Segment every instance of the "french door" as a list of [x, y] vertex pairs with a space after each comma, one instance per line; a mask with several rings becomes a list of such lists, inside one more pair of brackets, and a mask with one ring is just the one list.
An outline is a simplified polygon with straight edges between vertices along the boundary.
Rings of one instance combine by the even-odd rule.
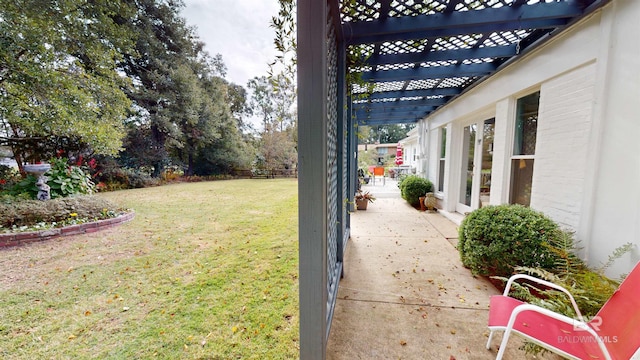
[[460, 171], [458, 193], [458, 197], [456, 207], [456, 211], [463, 214], [470, 212], [489, 203], [491, 188], [491, 173], [493, 153], [493, 142], [495, 126], [495, 119], [489, 119], [484, 121], [470, 124], [464, 127], [462, 131]]

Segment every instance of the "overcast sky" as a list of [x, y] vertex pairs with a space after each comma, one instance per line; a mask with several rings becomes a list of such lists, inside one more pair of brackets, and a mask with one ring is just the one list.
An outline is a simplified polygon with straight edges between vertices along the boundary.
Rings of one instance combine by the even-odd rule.
[[246, 87], [247, 81], [253, 77], [267, 75], [268, 63], [274, 60], [276, 53], [273, 43], [274, 31], [269, 26], [270, 18], [278, 13], [278, 0], [184, 0], [186, 5], [182, 15], [190, 26], [197, 26], [197, 31], [201, 40], [206, 43], [206, 49], [212, 56], [220, 52], [227, 67], [227, 80]]

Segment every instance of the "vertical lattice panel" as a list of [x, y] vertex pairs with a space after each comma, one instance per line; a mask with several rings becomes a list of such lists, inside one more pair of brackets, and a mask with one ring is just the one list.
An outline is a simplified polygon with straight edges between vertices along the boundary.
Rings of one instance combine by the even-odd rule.
[[[348, 199], [349, 179], [349, 174], [352, 170], [349, 165], [349, 149], [348, 145], [349, 123], [347, 119], [347, 109], [344, 105], [342, 111], [342, 126], [340, 130], [343, 133], [341, 147], [342, 145], [342, 186], [340, 200], [341, 200], [340, 207], [342, 212], [341, 223], [342, 229], [341, 236], [343, 236], [343, 249], [346, 244], [348, 234], [347, 229], [348, 224], [347, 220], [348, 214], [347, 204], [343, 200]], [[344, 97], [345, 93], [340, 93], [339, 95]]]
[[327, 288], [329, 295], [329, 308], [334, 303], [337, 290], [337, 285], [338, 277], [336, 276], [338, 263], [337, 255], [338, 239], [337, 217], [338, 213], [338, 183], [337, 118], [337, 101], [338, 85], [337, 78], [338, 74], [337, 53], [337, 44], [335, 31], [332, 20], [329, 16], [328, 22], [327, 45], [328, 52], [327, 57], [328, 72], [327, 87], [328, 91], [327, 98], [327, 181], [328, 188], [327, 201], [327, 222], [328, 226], [327, 265]]

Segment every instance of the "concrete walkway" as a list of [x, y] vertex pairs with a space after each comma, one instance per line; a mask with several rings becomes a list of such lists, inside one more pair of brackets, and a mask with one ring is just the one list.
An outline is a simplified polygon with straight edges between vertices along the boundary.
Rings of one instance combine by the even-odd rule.
[[[364, 186], [363, 190], [371, 192], [378, 199], [364, 211], [358, 211], [352, 215], [351, 238], [346, 251], [344, 264], [345, 276], [341, 281], [327, 349], [327, 359], [344, 359], [494, 359], [501, 336], [495, 336], [492, 342], [492, 351], [486, 351], [488, 306], [489, 296], [499, 292], [485, 279], [475, 278], [461, 264], [458, 253], [454, 246], [457, 239], [457, 226], [440, 214], [419, 212], [402, 200], [395, 181], [386, 178], [385, 185], [379, 178], [375, 185]], [[523, 342], [516, 336], [511, 338], [505, 359], [536, 359], [518, 349]]]

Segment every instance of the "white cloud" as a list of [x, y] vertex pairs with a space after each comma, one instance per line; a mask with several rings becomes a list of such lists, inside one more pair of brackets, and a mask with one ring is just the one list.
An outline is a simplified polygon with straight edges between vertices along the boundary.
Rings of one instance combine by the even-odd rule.
[[197, 27], [197, 32], [200, 38], [206, 45], [205, 49], [212, 55], [221, 53], [228, 70], [227, 79], [239, 85], [246, 86], [248, 80], [256, 76], [267, 75], [268, 63], [274, 60], [276, 53], [273, 43], [274, 31], [269, 26], [271, 17], [277, 14], [279, 8], [277, 0], [185, 0], [185, 8], [182, 14], [186, 19], [188, 25]]

